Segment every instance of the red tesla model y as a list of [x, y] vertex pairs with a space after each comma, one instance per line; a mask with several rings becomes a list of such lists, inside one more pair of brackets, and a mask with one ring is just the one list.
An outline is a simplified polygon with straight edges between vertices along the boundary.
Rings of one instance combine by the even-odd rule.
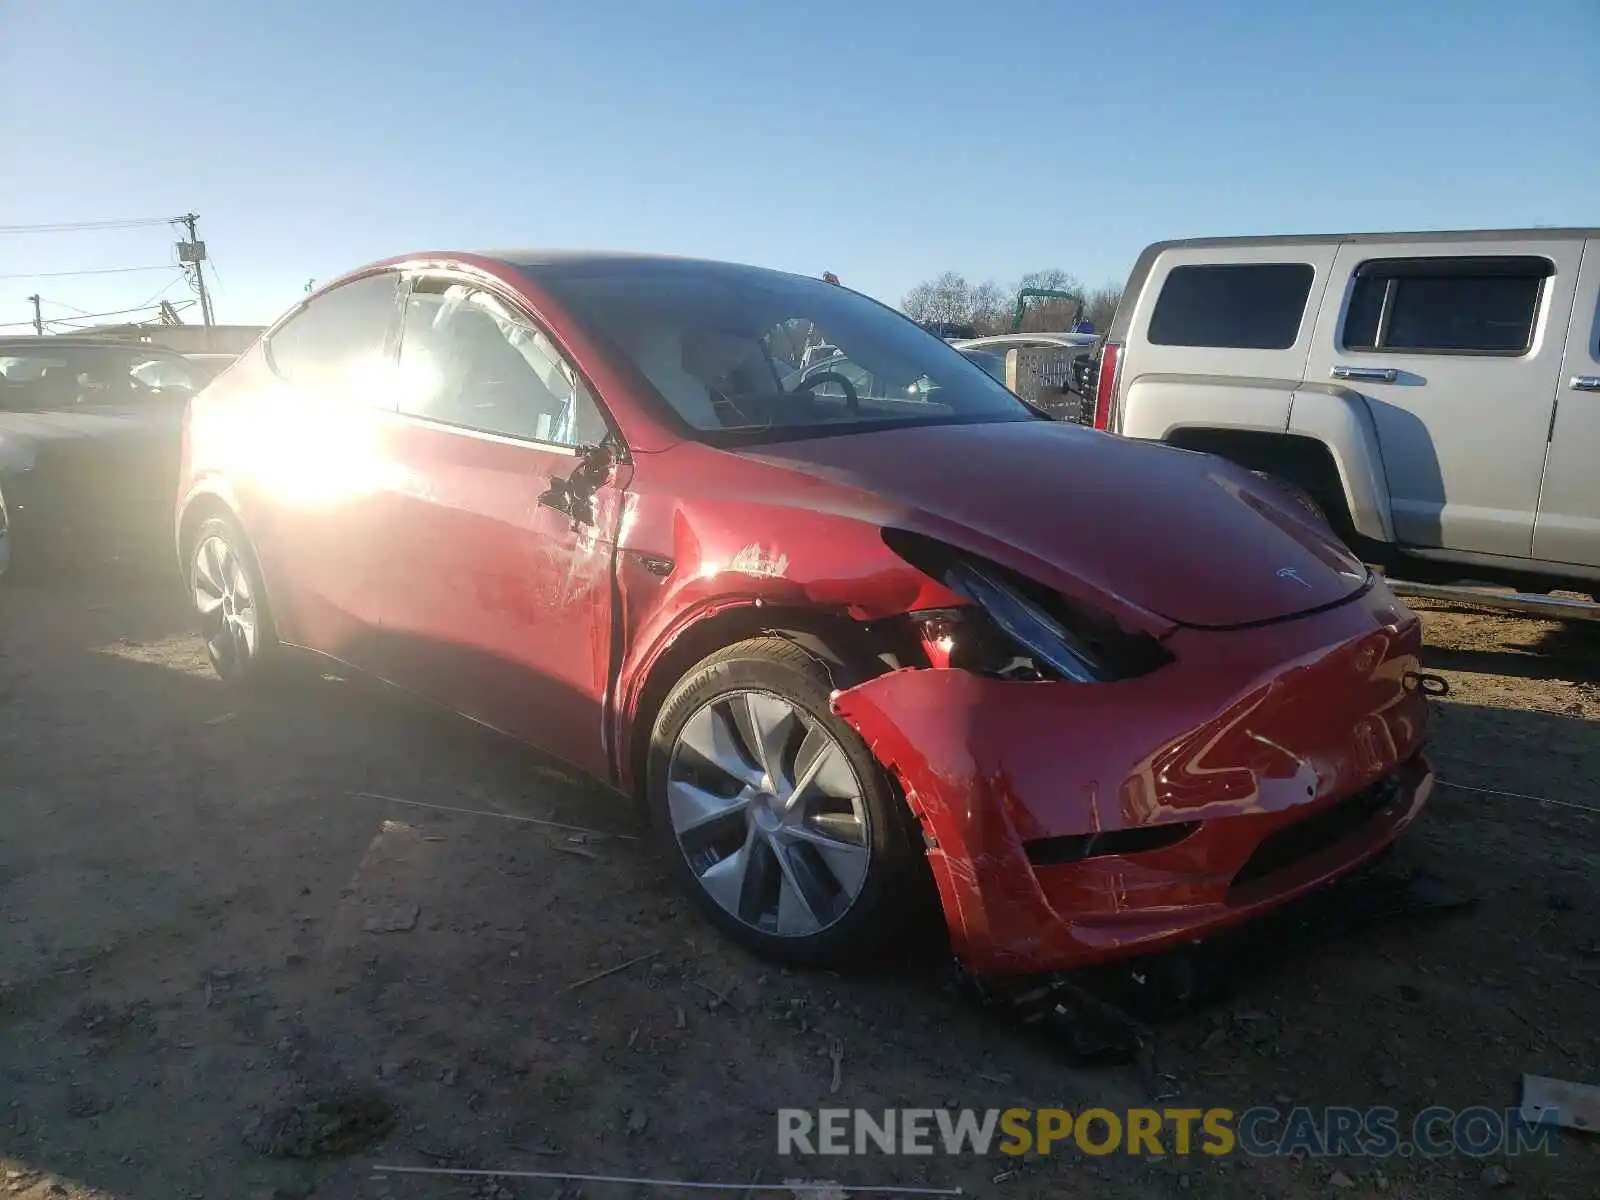
[[225, 680], [256, 680], [289, 645], [314, 650], [428, 697], [569, 762], [647, 803], [671, 866], [711, 920], [748, 948], [797, 963], [833, 963], [870, 953], [895, 932], [931, 878], [959, 957], [973, 971], [1013, 975], [1069, 967], [1189, 941], [1283, 903], [1377, 854], [1416, 817], [1429, 792], [1418, 620], [1288, 493], [1224, 461], [1043, 419], [982, 369], [889, 307], [825, 281], [743, 266], [644, 256], [522, 252], [421, 254], [360, 268], [305, 299], [188, 409], [175, 534], [212, 663]]

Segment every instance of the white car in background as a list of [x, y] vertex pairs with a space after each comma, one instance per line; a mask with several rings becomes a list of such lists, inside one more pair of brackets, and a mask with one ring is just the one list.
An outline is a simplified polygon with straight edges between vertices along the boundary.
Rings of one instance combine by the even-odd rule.
[[965, 339], [954, 339], [949, 343], [960, 351], [979, 350], [1004, 355], [1012, 348], [1057, 347], [1075, 351], [1079, 354], [1091, 353], [1099, 341], [1099, 334], [1078, 332], [1012, 332]]
[[1046, 393], [1069, 393], [1065, 412], [1058, 402], [1046, 406], [1063, 419], [1080, 423], [1084, 419], [1082, 397], [1087, 388], [1087, 376], [1100, 338], [1095, 333], [1075, 332], [1012, 332], [967, 339], [954, 339], [948, 344], [980, 365], [1000, 382], [1006, 383], [1006, 362], [1009, 351], [1016, 349], [1056, 349], [1062, 352], [1047, 366], [1042, 381]]

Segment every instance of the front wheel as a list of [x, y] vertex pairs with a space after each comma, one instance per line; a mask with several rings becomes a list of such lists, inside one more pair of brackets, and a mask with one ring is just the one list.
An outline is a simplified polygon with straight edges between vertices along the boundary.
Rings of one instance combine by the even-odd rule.
[[651, 739], [646, 785], [651, 817], [675, 875], [711, 921], [733, 940], [761, 956], [802, 966], [843, 966], [869, 956], [905, 924], [921, 886], [909, 814], [867, 746], [830, 708], [831, 681], [818, 661], [786, 640], [768, 637], [738, 643], [707, 658], [681, 679], [662, 705]]
[[218, 676], [227, 683], [254, 683], [267, 672], [280, 649], [258, 563], [247, 540], [233, 519], [213, 516], [202, 523], [193, 540], [189, 558], [189, 579], [191, 599], [209, 659]]

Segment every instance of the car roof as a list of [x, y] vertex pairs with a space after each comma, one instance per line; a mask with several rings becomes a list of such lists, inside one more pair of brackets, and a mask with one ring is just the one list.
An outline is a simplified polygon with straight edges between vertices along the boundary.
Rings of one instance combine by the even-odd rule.
[[517, 267], [535, 271], [541, 268], [579, 268], [632, 265], [641, 266], [657, 265], [702, 268], [712, 270], [734, 270], [768, 271], [772, 269], [753, 265], [697, 257], [614, 250], [586, 250], [535, 248], [518, 248], [484, 252], [484, 257], [494, 257]]
[[1418, 231], [1325, 233], [1294, 235], [1255, 235], [1204, 237], [1168, 240], [1151, 244], [1146, 252], [1155, 252], [1167, 249], [1275, 245], [1313, 245], [1341, 243], [1366, 244], [1414, 241], [1428, 241], [1450, 243], [1506, 240], [1592, 238], [1600, 237], [1600, 227], [1527, 227], [1523, 228], [1472, 230], [1422, 230]]
[[1146, 282], [1156, 260], [1161, 254], [1178, 249], [1227, 249], [1248, 247], [1297, 246], [1340, 244], [1375, 245], [1412, 242], [1429, 242], [1439, 244], [1466, 244], [1513, 240], [1567, 240], [1600, 238], [1600, 227], [1526, 227], [1502, 229], [1437, 230], [1289, 235], [1259, 235], [1204, 237], [1161, 241], [1147, 245], [1134, 264], [1107, 332], [1107, 340], [1118, 343], [1126, 338], [1133, 305]]
[[998, 334], [969, 339], [958, 339], [950, 343], [958, 349], [982, 349], [993, 346], [1024, 345], [1068, 347], [1073, 348], [1092, 346], [1098, 342], [1098, 335], [1078, 332], [1045, 332], [1041, 331]]
[[510, 267], [535, 279], [546, 275], [583, 274], [625, 268], [665, 272], [688, 271], [733, 275], [747, 274], [778, 275], [821, 283], [821, 278], [761, 266], [695, 257], [628, 251], [514, 247], [508, 248], [434, 250], [398, 255], [351, 271], [329, 283], [329, 287], [377, 269], [455, 262], [468, 266], [491, 266]]
[[165, 346], [107, 338], [46, 335], [0, 337], [0, 351], [21, 352], [60, 349], [109, 348], [178, 356], [182, 357], [180, 352]]

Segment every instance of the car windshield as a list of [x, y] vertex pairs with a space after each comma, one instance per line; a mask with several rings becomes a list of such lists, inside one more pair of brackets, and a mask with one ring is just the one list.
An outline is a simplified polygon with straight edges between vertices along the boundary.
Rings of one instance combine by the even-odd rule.
[[636, 367], [668, 406], [703, 439], [745, 442], [905, 424], [938, 424], [1029, 420], [1031, 411], [982, 368], [899, 314], [859, 294], [832, 284], [767, 271], [654, 261], [540, 269], [537, 277], [590, 329]]
[[121, 405], [168, 395], [187, 395], [195, 389], [194, 373], [180, 356], [154, 353], [139, 347], [81, 346], [0, 347], [0, 411], [36, 411], [88, 405]]
[[1003, 355], [982, 350], [964, 349], [959, 352], [967, 358], [981, 367], [985, 372], [998, 381], [1004, 383], [1006, 374], [1006, 359]]

